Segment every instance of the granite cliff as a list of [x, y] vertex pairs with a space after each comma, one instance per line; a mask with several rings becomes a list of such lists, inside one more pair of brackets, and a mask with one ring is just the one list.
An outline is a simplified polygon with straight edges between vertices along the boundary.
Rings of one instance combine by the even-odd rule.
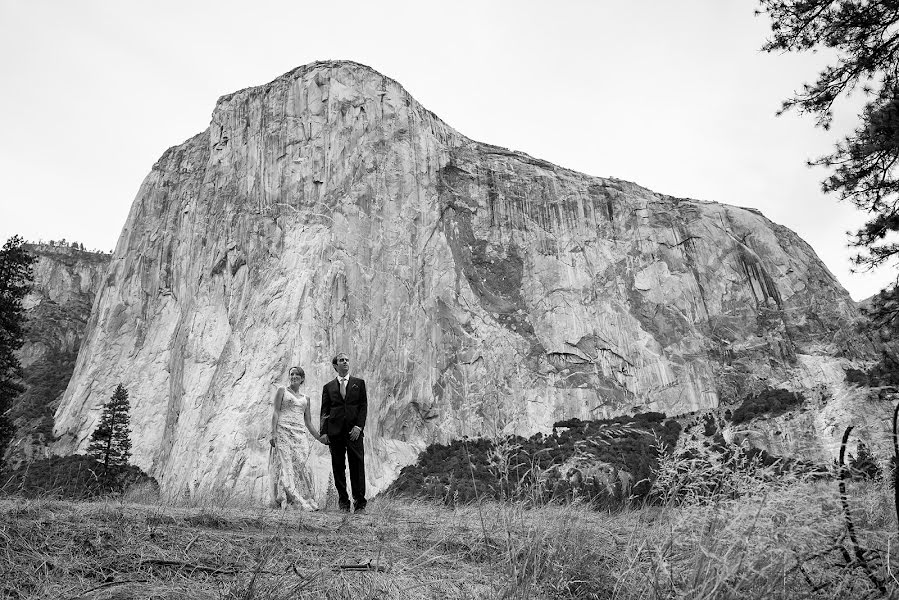
[[108, 254], [85, 251], [63, 243], [59, 244], [26, 244], [26, 250], [35, 257], [32, 291], [22, 300], [28, 323], [23, 346], [17, 354], [23, 368], [25, 392], [14, 401], [11, 414], [16, 433], [4, 457], [4, 462], [14, 467], [27, 460], [46, 457], [52, 438], [53, 416], [74, 368], [76, 358], [83, 338], [95, 295], [103, 280], [110, 258]]
[[[842, 385], [842, 366], [872, 358], [871, 342], [852, 328], [859, 315], [852, 300], [804, 241], [754, 210], [662, 195], [625, 180], [587, 176], [517, 152], [467, 139], [416, 102], [396, 81], [352, 62], [320, 62], [300, 67], [267, 84], [220, 97], [207, 130], [164, 153], [140, 186], [94, 307], [72, 380], [55, 415], [58, 453], [83, 451], [105, 400], [120, 380], [130, 389], [136, 464], [154, 476], [169, 496], [269, 499], [268, 442], [272, 395], [292, 364], [303, 365], [316, 414], [322, 385], [333, 377], [330, 356], [345, 348], [353, 359], [353, 373], [366, 378], [371, 402], [366, 433], [369, 485], [380, 490], [429, 443], [465, 436], [544, 431], [564, 417], [586, 419], [653, 410], [672, 415], [727, 405], [766, 384], [793, 389], [834, 386], [851, 409], [833, 418], [843, 423], [868, 401]], [[329, 464], [324, 446], [314, 445], [308, 467], [320, 497], [327, 491]]]

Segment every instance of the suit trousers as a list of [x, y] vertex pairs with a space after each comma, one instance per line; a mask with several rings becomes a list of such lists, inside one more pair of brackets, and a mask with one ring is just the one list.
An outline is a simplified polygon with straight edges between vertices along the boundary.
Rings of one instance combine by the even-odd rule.
[[357, 510], [365, 507], [367, 502], [365, 498], [365, 482], [363, 432], [354, 442], [350, 439], [348, 431], [335, 436], [329, 436], [331, 457], [335, 486], [337, 490], [340, 507], [349, 507], [349, 495], [347, 489], [345, 472], [346, 468], [345, 459], [349, 463], [350, 481], [354, 505]]

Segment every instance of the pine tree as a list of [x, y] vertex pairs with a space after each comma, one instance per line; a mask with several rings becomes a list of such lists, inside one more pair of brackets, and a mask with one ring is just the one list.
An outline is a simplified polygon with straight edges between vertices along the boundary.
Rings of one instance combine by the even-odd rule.
[[[831, 174], [822, 182], [822, 190], [852, 203], [868, 214], [869, 220], [851, 235], [850, 244], [860, 250], [852, 261], [863, 270], [884, 266], [896, 269], [899, 264], [899, 244], [895, 241], [899, 226], [899, 76], [899, 0], [760, 0], [758, 14], [770, 16], [772, 34], [762, 49], [768, 52], [814, 52], [820, 49], [835, 50], [836, 60], [821, 70], [817, 78], [784, 102], [782, 111], [793, 110], [815, 116], [817, 126], [827, 129], [832, 122], [834, 102], [859, 90], [868, 101], [858, 118], [858, 128], [837, 145], [832, 153], [808, 163], [827, 167]], [[876, 326], [899, 331], [899, 285], [893, 283], [873, 299], [869, 314]]]
[[14, 427], [8, 415], [13, 401], [24, 389], [19, 381], [22, 376], [21, 366], [15, 352], [21, 348], [24, 342], [24, 327], [26, 319], [22, 303], [24, 296], [30, 291], [33, 274], [32, 265], [35, 258], [25, 250], [23, 238], [13, 235], [0, 250], [0, 458], [14, 435]]
[[131, 455], [130, 425], [128, 392], [120, 382], [116, 388], [109, 401], [104, 404], [101, 419], [99, 424], [92, 434], [88, 450], [88, 454], [104, 464], [103, 473], [104, 477], [108, 476], [110, 466], [126, 466]]

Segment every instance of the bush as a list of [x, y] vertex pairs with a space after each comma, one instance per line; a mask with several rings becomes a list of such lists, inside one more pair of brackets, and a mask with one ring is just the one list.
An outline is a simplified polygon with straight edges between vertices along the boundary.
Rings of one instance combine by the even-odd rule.
[[849, 454], [848, 464], [850, 475], [853, 479], [862, 480], [880, 480], [882, 477], [882, 470], [878, 461], [874, 454], [863, 442], [859, 441], [857, 446], [855, 455]]
[[774, 388], [766, 388], [758, 394], [745, 398], [740, 406], [731, 415], [732, 423], [738, 424], [763, 415], [774, 417], [781, 415], [794, 406], [802, 404], [805, 399], [802, 394]]
[[851, 368], [846, 370], [846, 378], [847, 382], [868, 387], [876, 387], [899, 386], [899, 364], [888, 355], [884, 355], [884, 358], [867, 371], [860, 370]]
[[[416, 464], [405, 467], [388, 491], [407, 497], [438, 499], [448, 504], [471, 501], [484, 496], [498, 499], [523, 498], [538, 501], [547, 501], [561, 496], [571, 500], [575, 490], [565, 490], [565, 473], [558, 478], [561, 485], [548, 488], [540, 478], [553, 468], [575, 457], [587, 463], [608, 465], [611, 469], [628, 473], [635, 485], [630, 492], [638, 498], [648, 493], [658, 458], [657, 444], [670, 449], [676, 444], [682, 427], [661, 413], [645, 413], [610, 419], [587, 421], [572, 419], [555, 423], [553, 435], [536, 434], [529, 438], [514, 436], [495, 441], [480, 438], [457, 440], [447, 444], [432, 444], [420, 455]], [[618, 485], [612, 494], [595, 481], [587, 481], [579, 492], [601, 506], [622, 503], [629, 494]]]
[[686, 505], [707, 503], [725, 499], [733, 499], [764, 489], [767, 484], [775, 481], [786, 480], [828, 478], [831, 474], [826, 467], [809, 462], [779, 457], [757, 448], [745, 448], [725, 441], [722, 435], [717, 434], [712, 441], [693, 438], [686, 440], [677, 451], [660, 457], [658, 474], [649, 497], [653, 503]]
[[706, 437], [711, 437], [715, 436], [718, 432], [718, 428], [713, 415], [708, 413], [703, 416], [702, 420], [703, 422], [703, 432]]
[[120, 494], [132, 485], [141, 484], [158, 487], [156, 481], [134, 465], [110, 465], [107, 477], [102, 476], [103, 465], [93, 458], [83, 455], [71, 455], [63, 457], [53, 457], [28, 463], [17, 469], [0, 473], [0, 493], [21, 495], [27, 497], [40, 497], [55, 496], [66, 499], [79, 500], [93, 499], [101, 497]]

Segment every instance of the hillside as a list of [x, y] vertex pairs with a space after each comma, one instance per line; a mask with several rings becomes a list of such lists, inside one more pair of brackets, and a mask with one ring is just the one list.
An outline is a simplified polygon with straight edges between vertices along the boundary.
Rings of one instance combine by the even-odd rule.
[[73, 372], [94, 299], [101, 284], [110, 259], [108, 254], [81, 250], [72, 245], [52, 244], [27, 244], [26, 249], [35, 257], [33, 287], [22, 303], [28, 323], [25, 335], [25, 342], [18, 354], [24, 373], [25, 392], [14, 401], [10, 414], [16, 433], [3, 459], [12, 468], [26, 461], [47, 456], [53, 439], [53, 416]]

